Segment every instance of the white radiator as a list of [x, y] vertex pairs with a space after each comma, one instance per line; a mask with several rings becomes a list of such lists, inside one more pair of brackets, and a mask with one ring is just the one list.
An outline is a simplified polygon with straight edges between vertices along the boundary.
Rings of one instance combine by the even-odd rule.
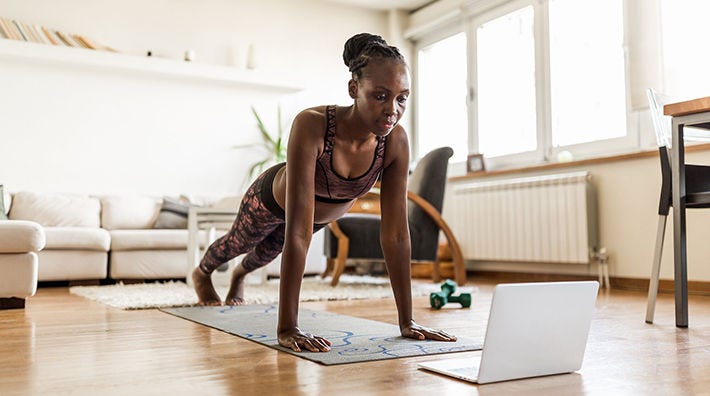
[[451, 227], [459, 240], [465, 259], [484, 261], [570, 263], [586, 264], [590, 262], [590, 249], [598, 247], [598, 229], [595, 193], [591, 181], [591, 175], [587, 172], [571, 173], [461, 184], [453, 187], [453, 197], [450, 202], [456, 215], [451, 218]]

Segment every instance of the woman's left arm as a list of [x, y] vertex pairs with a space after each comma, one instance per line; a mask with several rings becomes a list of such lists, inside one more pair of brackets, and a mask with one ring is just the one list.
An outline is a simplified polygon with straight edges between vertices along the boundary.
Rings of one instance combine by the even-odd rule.
[[414, 323], [412, 312], [411, 283], [411, 246], [407, 215], [407, 182], [409, 166], [409, 146], [407, 136], [402, 126], [397, 126], [388, 137], [385, 161], [380, 190], [381, 210], [381, 243], [398, 311], [400, 331], [403, 336], [418, 339], [431, 339], [445, 341], [455, 341], [457, 338], [442, 331], [427, 328]]

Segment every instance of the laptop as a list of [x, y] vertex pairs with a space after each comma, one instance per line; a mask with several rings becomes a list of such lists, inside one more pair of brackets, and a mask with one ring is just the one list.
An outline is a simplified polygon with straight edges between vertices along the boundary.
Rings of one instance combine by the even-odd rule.
[[581, 368], [599, 285], [597, 281], [553, 282], [499, 284], [494, 289], [489, 318], [482, 352], [477, 356], [460, 359], [451, 359], [418, 363], [419, 368], [480, 384], [540, 376], [574, 372]]

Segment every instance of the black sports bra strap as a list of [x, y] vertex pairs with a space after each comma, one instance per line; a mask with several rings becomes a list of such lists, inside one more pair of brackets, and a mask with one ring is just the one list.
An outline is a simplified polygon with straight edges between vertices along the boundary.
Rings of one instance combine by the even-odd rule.
[[334, 145], [334, 140], [336, 124], [336, 106], [332, 105], [328, 105], [326, 108], [326, 128], [324, 150], [326, 152], [332, 152]]

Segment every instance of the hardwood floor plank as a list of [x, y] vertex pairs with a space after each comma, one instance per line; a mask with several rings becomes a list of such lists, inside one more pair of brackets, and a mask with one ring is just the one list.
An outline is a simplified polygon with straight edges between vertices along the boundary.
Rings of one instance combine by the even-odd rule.
[[[612, 290], [600, 292], [582, 369], [578, 373], [521, 380], [478, 386], [416, 369], [417, 361], [473, 356], [474, 352], [398, 359], [334, 366], [324, 366], [154, 310], [125, 311], [116, 309], [69, 294], [66, 288], [40, 288], [36, 296], [27, 299], [25, 310], [0, 310], [0, 395], [88, 394], [156, 394], [165, 395], [200, 394], [221, 395], [250, 394], [303, 394], [310, 395], [381, 394], [385, 395], [508, 394], [519, 395], [700, 394], [710, 389], [710, 296], [689, 296], [690, 325], [688, 329], [675, 328], [673, 295], [659, 294], [655, 325], [644, 324], [646, 292]], [[470, 281], [478, 287], [471, 309], [448, 307], [438, 311], [428, 308], [428, 298], [414, 298], [415, 319], [421, 324], [438, 327], [457, 335], [483, 339], [494, 280], [476, 278]], [[392, 299], [302, 303], [303, 308], [328, 311], [396, 324], [396, 311]]]

